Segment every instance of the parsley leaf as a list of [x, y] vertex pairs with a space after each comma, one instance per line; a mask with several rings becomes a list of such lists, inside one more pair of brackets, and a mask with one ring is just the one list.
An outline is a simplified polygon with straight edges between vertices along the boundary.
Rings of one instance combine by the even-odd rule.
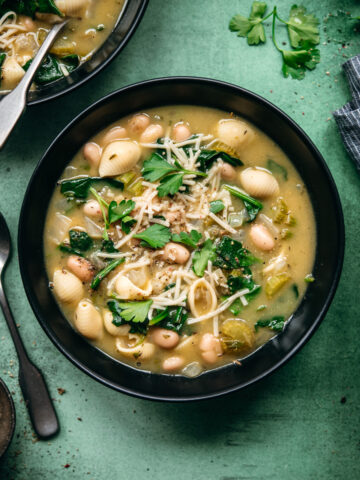
[[172, 174], [168, 175], [161, 179], [160, 184], [157, 188], [159, 197], [163, 197], [167, 195], [173, 195], [178, 192], [179, 189], [182, 185], [184, 174], [185, 173], [174, 173], [176, 174]]
[[213, 262], [214, 265], [224, 269], [228, 269], [230, 270], [252, 265], [252, 264], [260, 262], [260, 260], [252, 255], [247, 249], [243, 248], [242, 243], [227, 236], [224, 236], [216, 246], [216, 250], [217, 258]]
[[142, 175], [146, 180], [150, 182], [154, 182], [158, 180], [162, 177], [169, 173], [179, 170], [174, 166], [170, 164], [165, 160], [164, 160], [160, 154], [156, 153], [152, 153], [152, 154], [148, 160], [144, 161], [142, 169]]
[[121, 227], [123, 231], [127, 234], [130, 233], [131, 227], [131, 226], [137, 222], [137, 220], [130, 216], [125, 216], [121, 221]]
[[133, 209], [134, 209], [136, 205], [134, 201], [132, 200], [123, 200], [118, 204], [114, 201], [111, 202], [109, 206], [108, 215], [108, 219], [110, 224], [122, 219], [130, 214]]
[[163, 197], [167, 195], [173, 195], [178, 192], [183, 182], [183, 178], [185, 174], [194, 174], [200, 176], [207, 176], [204, 172], [184, 170], [179, 164], [172, 165], [163, 158], [161, 154], [154, 152], [149, 159], [144, 162], [142, 169], [142, 176], [148, 181], [152, 182], [160, 180], [160, 184], [157, 188], [159, 197]]
[[285, 320], [284, 316], [273, 316], [272, 318], [268, 319], [261, 319], [256, 322], [255, 326], [254, 326], [256, 331], [261, 327], [267, 327], [274, 331], [279, 332], [283, 330], [285, 324]]
[[209, 260], [214, 261], [216, 257], [215, 250], [216, 250], [215, 246], [211, 240], [207, 239], [204, 243], [201, 249], [196, 251], [193, 257], [192, 267], [195, 274], [199, 277], [203, 276]]
[[137, 238], [142, 240], [142, 246], [154, 248], [162, 248], [165, 244], [169, 242], [171, 237], [170, 229], [162, 225], [156, 224], [152, 225], [142, 232], [133, 236], [133, 238]]
[[241, 15], [235, 15], [231, 20], [229, 25], [229, 29], [234, 32], [238, 32], [238, 36], [243, 37], [247, 37], [248, 45], [256, 45], [260, 43], [264, 43], [266, 41], [265, 32], [262, 23], [264, 19], [263, 16], [265, 13], [267, 6], [265, 2], [261, 2], [255, 1], [252, 5], [251, 12], [249, 18], [247, 18]]
[[307, 68], [311, 70], [315, 68], [317, 63], [319, 63], [320, 56], [319, 49], [312, 49], [307, 50], [303, 49], [297, 50], [281, 50], [283, 58], [283, 63], [282, 70], [285, 77], [291, 76], [292, 78], [300, 80], [304, 78], [306, 69]]
[[241, 199], [243, 202], [249, 216], [248, 222], [252, 222], [256, 217], [259, 212], [263, 207], [262, 203], [247, 194], [237, 187], [228, 185], [223, 185], [223, 188], [230, 192], [233, 195]]
[[151, 299], [144, 301], [139, 301], [129, 302], [114, 300], [109, 300], [107, 304], [110, 310], [113, 314], [113, 321], [114, 325], [119, 326], [125, 323], [143, 323], [147, 320], [147, 316], [150, 308], [153, 302]]
[[173, 234], [172, 237], [172, 241], [179, 243], [182, 243], [189, 246], [193, 248], [196, 248], [198, 244], [202, 237], [201, 233], [195, 230], [191, 230], [190, 234], [187, 233], [182, 231], [180, 234]]
[[210, 202], [210, 211], [215, 214], [216, 214], [223, 210], [225, 207], [224, 202], [223, 204], [222, 200], [217, 200]]
[[91, 283], [91, 289], [96, 290], [99, 286], [102, 280], [114, 269], [125, 261], [125, 258], [121, 258], [112, 261], [102, 270], [94, 277]]
[[319, 44], [320, 40], [318, 27], [319, 21], [314, 15], [306, 13], [306, 8], [302, 6], [292, 5], [290, 12], [290, 16], [288, 22], [287, 22], [290, 41], [291, 46], [295, 48], [301, 47], [303, 42], [310, 42], [313, 46]]

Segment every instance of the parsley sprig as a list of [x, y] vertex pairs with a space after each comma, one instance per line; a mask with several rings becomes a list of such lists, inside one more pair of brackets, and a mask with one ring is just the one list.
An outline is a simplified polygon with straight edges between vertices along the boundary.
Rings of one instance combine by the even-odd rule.
[[183, 183], [183, 179], [186, 174], [194, 174], [198, 176], [207, 176], [205, 172], [186, 170], [177, 163], [172, 165], [162, 158], [160, 154], [153, 152], [149, 159], [144, 162], [142, 169], [142, 175], [147, 181], [154, 182], [160, 180], [160, 184], [157, 188], [159, 197], [163, 197], [167, 195], [173, 195], [178, 192]]
[[168, 227], [158, 224], [153, 224], [145, 230], [140, 233], [133, 236], [135, 238], [142, 240], [141, 246], [155, 248], [162, 248], [165, 244], [169, 242], [171, 237], [170, 229]]
[[[235, 15], [231, 20], [229, 26], [230, 31], [236, 32], [241, 37], [247, 37], [248, 45], [258, 45], [266, 42], [266, 37], [263, 22], [267, 19], [272, 16], [272, 40], [277, 50], [281, 53], [283, 62], [282, 71], [285, 77], [291, 76], [292, 78], [300, 80], [304, 78], [306, 70], [313, 70], [320, 61], [320, 52], [315, 46], [319, 44], [320, 40], [318, 27], [319, 21], [314, 15], [307, 13], [306, 8], [302, 6], [293, 5], [290, 10], [289, 18], [286, 22], [278, 15], [276, 5], [268, 15], [264, 16], [267, 6], [265, 2], [253, 2], [250, 16], [247, 18], [242, 15]], [[287, 26], [290, 44], [293, 49], [287, 50], [280, 48], [276, 41], [275, 28], [276, 30], [276, 19]]]

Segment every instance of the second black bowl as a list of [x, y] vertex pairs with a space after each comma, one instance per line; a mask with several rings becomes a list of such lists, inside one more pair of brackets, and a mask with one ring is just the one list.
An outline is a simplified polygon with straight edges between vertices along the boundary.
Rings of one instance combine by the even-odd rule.
[[[86, 373], [104, 384], [122, 392], [149, 399], [176, 401], [197, 400], [217, 396], [240, 389], [264, 377], [286, 362], [310, 337], [325, 315], [335, 292], [342, 268], [344, 245], [344, 233], [343, 218], [339, 197], [332, 177], [321, 155], [309, 138], [287, 115], [264, 99], [239, 87], [214, 80], [181, 77], [154, 80], [127, 87], [104, 98], [90, 107], [76, 118], [54, 141], [43, 157], [34, 173], [25, 196], [20, 219], [18, 244], [21, 273], [28, 298], [40, 323], [50, 338], [65, 356]], [[64, 317], [48, 287], [48, 280], [44, 263], [43, 234], [47, 208], [57, 181], [68, 162], [88, 139], [114, 121], [133, 112], [167, 104], [191, 104], [218, 108], [245, 117], [268, 135], [284, 150], [298, 170], [307, 187], [315, 214], [317, 229], [316, 257], [313, 272], [316, 282], [309, 285], [306, 295], [283, 331], [241, 362], [241, 366], [232, 364], [206, 372], [193, 379], [177, 375], [154, 374], [135, 369], [112, 358], [93, 346], [77, 333]]]

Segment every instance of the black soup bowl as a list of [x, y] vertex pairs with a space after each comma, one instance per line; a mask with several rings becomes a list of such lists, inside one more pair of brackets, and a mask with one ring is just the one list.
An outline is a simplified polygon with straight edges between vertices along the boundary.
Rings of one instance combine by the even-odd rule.
[[[109, 64], [120, 52], [125, 46], [139, 24], [148, 4], [148, 0], [125, 0], [123, 8], [113, 29], [105, 41], [87, 61], [82, 64], [67, 76], [45, 85], [38, 87], [29, 93], [28, 98], [28, 105], [38, 104], [57, 97], [72, 90], [81, 85], [99, 72]], [[5, 94], [0, 91], [0, 99]]]
[[[121, 89], [107, 96], [91, 106], [77, 117], [59, 134], [45, 154], [34, 172], [26, 193], [21, 212], [18, 241], [19, 259], [22, 277], [28, 298], [41, 325], [50, 338], [63, 354], [82, 370], [100, 382], [119, 391], [148, 399], [174, 401], [185, 401], [205, 399], [238, 390], [263, 378], [285, 363], [310, 337], [324, 317], [334, 295], [341, 272], [344, 247], [344, 230], [342, 209], [334, 182], [322, 156], [308, 137], [286, 114], [264, 99], [255, 94], [236, 86], [208, 79], [182, 77], [151, 80]], [[241, 365], [231, 364], [206, 372], [195, 378], [187, 378], [180, 375], [155, 374], [135, 369], [112, 358], [92, 345], [77, 333], [63, 315], [48, 287], [48, 279], [44, 262], [43, 234], [47, 208], [57, 181], [68, 163], [88, 139], [113, 122], [130, 113], [168, 104], [186, 104], [212, 107], [235, 113], [247, 119], [263, 131], [284, 150], [298, 170], [308, 189], [316, 217], [317, 233], [316, 255], [313, 273], [317, 281], [310, 284], [303, 300], [282, 332], [241, 361]]]

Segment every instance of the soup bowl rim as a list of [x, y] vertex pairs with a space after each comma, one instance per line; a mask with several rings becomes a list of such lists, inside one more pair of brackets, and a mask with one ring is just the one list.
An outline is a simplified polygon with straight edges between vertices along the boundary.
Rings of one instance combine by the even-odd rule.
[[[250, 386], [274, 372], [289, 361], [309, 340], [319, 326], [329, 308], [336, 291], [341, 274], [343, 264], [345, 240], [344, 219], [340, 200], [336, 185], [328, 167], [320, 152], [302, 128], [288, 115], [278, 107], [263, 97], [249, 90], [230, 83], [205, 77], [185, 76], [173, 76], [156, 78], [136, 83], [123, 87], [104, 96], [90, 105], [74, 118], [55, 138], [47, 149], [38, 163], [29, 182], [24, 198], [19, 221], [18, 238], [19, 265], [22, 279], [29, 302], [40, 324], [54, 345], [76, 366], [91, 377], [103, 384], [115, 390], [135, 397], [158, 401], [181, 402], [196, 401], [223, 396]], [[318, 162], [326, 177], [331, 194], [336, 206], [335, 216], [339, 241], [339, 248], [336, 265], [336, 269], [320, 312], [298, 342], [293, 345], [286, 355], [281, 358], [278, 362], [242, 384], [237, 384], [225, 389], [204, 394], [185, 396], [160, 395], [155, 392], [151, 394], [126, 387], [112, 381], [90, 368], [68, 351], [48, 325], [45, 317], [37, 301], [25, 268], [26, 257], [23, 253], [23, 245], [26, 240], [23, 220], [32, 184], [37, 175], [42, 163], [46, 160], [53, 147], [64, 135], [70, 132], [75, 125], [117, 96], [138, 88], [145, 87], [150, 88], [155, 85], [165, 85], [179, 83], [193, 83], [228, 89], [252, 100], [278, 114], [300, 138], [308, 147]], [[165, 379], [172, 375], [162, 373], [158, 374], [144, 371], [123, 363], [97, 348], [91, 345], [105, 356], [122, 365], [126, 365], [129, 371], [146, 373], [150, 375], [156, 375]], [[269, 343], [275, 341], [279, 335], [286, 335], [284, 330], [244, 358], [250, 358]], [[205, 372], [191, 380], [195, 381], [203, 376], [215, 371], [224, 370], [230, 366], [227, 364]], [[64, 321], [68, 321], [63, 314]], [[64, 167], [70, 162], [66, 161]]]
[[[90, 59], [82, 63], [72, 72], [68, 75], [67, 79], [61, 78], [29, 93], [27, 104], [29, 106], [37, 105], [57, 98], [76, 89], [95, 76], [108, 66], [125, 47], [137, 28], [148, 6], [149, 0], [138, 0], [139, 4], [130, 24], [117, 45], [108, 46], [115, 38], [118, 35], [122, 25], [122, 18], [127, 14], [127, 10], [132, 0], [125, 0], [124, 5], [111, 31], [104, 41], [95, 51]], [[71, 80], [74, 76], [78, 77], [73, 83], [69, 83], [59, 90], [57, 90], [59, 82]], [[0, 92], [0, 100], [10, 92]], [[106, 56], [101, 60], [97, 61], [97, 57]], [[92, 70], [87, 71], [88, 67]], [[109, 48], [108, 52], [105, 51]]]
[[10, 427], [10, 429], [8, 437], [8, 441], [5, 445], [2, 451], [0, 449], [0, 460], [6, 453], [11, 443], [14, 434], [16, 422], [16, 414], [14, 402], [9, 390], [9, 389], [6, 384], [2, 378], [0, 378], [0, 388], [5, 394], [6, 399], [10, 407], [11, 417], [9, 421]]

